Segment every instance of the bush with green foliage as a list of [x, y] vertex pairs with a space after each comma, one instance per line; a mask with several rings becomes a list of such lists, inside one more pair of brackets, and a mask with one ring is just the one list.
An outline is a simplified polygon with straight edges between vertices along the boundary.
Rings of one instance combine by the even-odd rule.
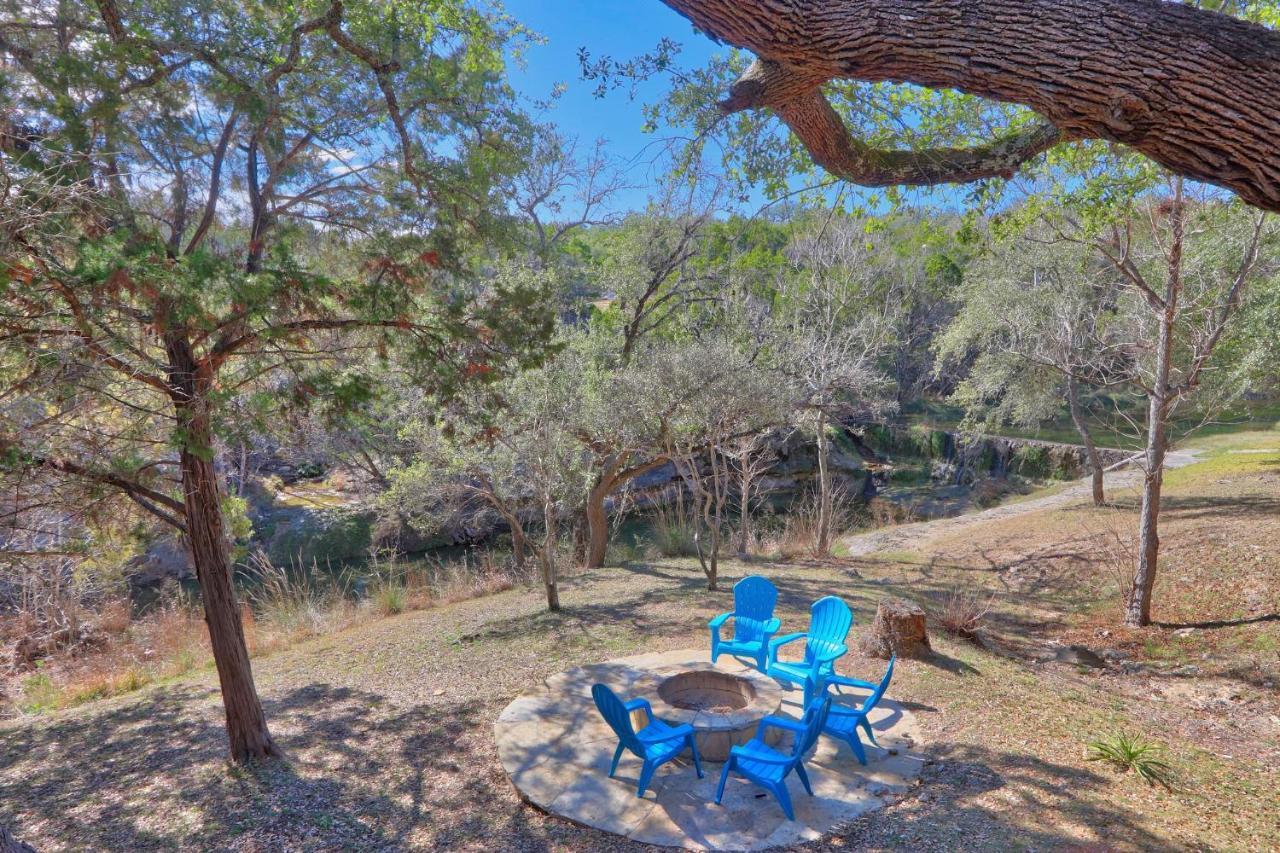
[[1088, 743], [1087, 761], [1104, 761], [1126, 773], [1131, 771], [1137, 776], [1151, 785], [1159, 784], [1167, 789], [1172, 789], [1173, 769], [1165, 759], [1166, 751], [1162, 745], [1148, 740], [1140, 735], [1123, 732], [1117, 732]]

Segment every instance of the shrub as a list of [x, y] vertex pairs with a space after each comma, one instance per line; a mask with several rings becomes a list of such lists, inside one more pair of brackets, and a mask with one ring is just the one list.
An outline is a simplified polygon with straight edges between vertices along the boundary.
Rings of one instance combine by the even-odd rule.
[[1041, 445], [1025, 445], [1016, 450], [1014, 456], [1016, 471], [1023, 476], [1036, 479], [1044, 479], [1050, 476], [1052, 466], [1048, 447]]
[[1122, 772], [1131, 771], [1150, 785], [1160, 784], [1168, 790], [1172, 790], [1173, 768], [1164, 760], [1165, 750], [1162, 745], [1148, 740], [1139, 735], [1118, 732], [1088, 743], [1087, 761], [1102, 761], [1112, 765]]
[[386, 616], [398, 614], [406, 610], [407, 592], [403, 583], [398, 580], [388, 579], [387, 581], [379, 584], [374, 591], [373, 599], [375, 608], [382, 614]]
[[59, 702], [59, 690], [47, 673], [38, 671], [22, 680], [22, 698], [18, 705], [20, 712], [31, 714], [36, 714], [56, 708]]
[[314, 562], [310, 571], [276, 565], [263, 552], [259, 551], [254, 553], [243, 573], [250, 585], [246, 596], [253, 606], [255, 613], [267, 627], [284, 636], [264, 639], [269, 640], [313, 636], [325, 632], [330, 626], [331, 618], [339, 613], [345, 595], [342, 587], [320, 572], [318, 567]]
[[608, 562], [612, 564], [624, 564], [643, 561], [646, 555], [645, 548], [638, 542], [614, 542], [609, 544], [608, 555]]
[[96, 620], [97, 627], [106, 634], [113, 635], [122, 635], [128, 630], [132, 623], [132, 605], [127, 597], [120, 597], [105, 602], [99, 611]]
[[971, 640], [975, 638], [996, 598], [996, 594], [992, 593], [988, 596], [976, 591], [955, 588], [950, 593], [940, 613], [936, 615], [935, 620], [944, 630], [953, 635]]
[[697, 556], [696, 529], [694, 523], [688, 517], [684, 516], [675, 507], [659, 506], [650, 514], [651, 532], [654, 546], [663, 557], [690, 557]]
[[[781, 534], [774, 544], [778, 556], [783, 559], [791, 559], [803, 555], [822, 557], [829, 555], [819, 553], [820, 513], [820, 496], [817, 491], [810, 491], [801, 499], [793, 504], [786, 516]], [[835, 484], [831, 498], [831, 516], [829, 520], [828, 539], [833, 546], [838, 535], [852, 527], [855, 515], [847, 490], [842, 484]]]

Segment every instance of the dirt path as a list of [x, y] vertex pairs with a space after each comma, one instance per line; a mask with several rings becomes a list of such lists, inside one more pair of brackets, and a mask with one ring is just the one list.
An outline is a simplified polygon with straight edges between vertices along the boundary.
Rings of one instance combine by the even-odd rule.
[[[1090, 478], [1084, 478], [1076, 481], [1064, 489], [1042, 497], [999, 505], [982, 511], [902, 525], [845, 537], [842, 542], [848, 550], [848, 555], [856, 557], [880, 552], [911, 551], [934, 537], [957, 532], [993, 521], [1070, 505], [1089, 498], [1091, 493]], [[1138, 485], [1138, 471], [1132, 468], [1108, 474], [1107, 487], [1109, 491]], [[1202, 451], [1191, 448], [1168, 452], [1166, 469], [1180, 468], [1195, 463]]]

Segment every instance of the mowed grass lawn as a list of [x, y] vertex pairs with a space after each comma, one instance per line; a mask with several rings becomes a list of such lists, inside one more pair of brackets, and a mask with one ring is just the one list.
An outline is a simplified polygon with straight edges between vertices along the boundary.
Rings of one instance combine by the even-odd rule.
[[[255, 661], [256, 673], [275, 735], [291, 758], [287, 766], [255, 771], [227, 769], [215, 677], [208, 671], [74, 709], [5, 724], [0, 730], [0, 820], [41, 850], [205, 849], [246, 851], [432, 848], [456, 850], [606, 850], [634, 845], [562, 822], [521, 804], [495, 758], [491, 722], [512, 698], [560, 669], [628, 654], [706, 645], [706, 619], [730, 606], [732, 582], [746, 573], [765, 573], [781, 588], [784, 630], [803, 630], [811, 600], [835, 592], [853, 605], [859, 632], [886, 595], [910, 596], [936, 612], [959, 590], [983, 590], [995, 595], [983, 646], [934, 633], [935, 661], [901, 663], [889, 692], [920, 718], [931, 763], [913, 794], [816, 845], [813, 849], [1280, 849], [1280, 433], [1268, 431], [1211, 438], [1203, 462], [1170, 474], [1162, 570], [1155, 607], [1160, 626], [1141, 631], [1118, 630], [1117, 557], [1133, 524], [1135, 495], [1120, 491], [1112, 508], [1060, 507], [996, 520], [980, 529], [923, 538], [908, 551], [829, 561], [727, 563], [719, 592], [709, 593], [694, 562], [676, 560], [636, 562], [566, 578], [561, 615], [544, 613], [539, 591], [523, 589], [368, 623]], [[1084, 759], [1088, 740], [1119, 731], [1137, 732], [1166, 745], [1176, 781], [1169, 791]], [[1117, 660], [1105, 672], [1053, 660], [1057, 643], [1080, 643]], [[884, 664], [851, 653], [841, 671], [876, 677]]]

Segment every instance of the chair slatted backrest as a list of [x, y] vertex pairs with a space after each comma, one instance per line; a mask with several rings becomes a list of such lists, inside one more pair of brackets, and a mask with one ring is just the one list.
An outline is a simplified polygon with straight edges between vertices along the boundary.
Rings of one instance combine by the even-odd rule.
[[642, 746], [632, 724], [631, 712], [626, 709], [625, 704], [610, 688], [603, 684], [597, 683], [592, 688], [592, 695], [596, 706], [602, 716], [618, 737], [622, 744], [635, 753], [643, 755]]
[[827, 596], [815, 601], [811, 608], [811, 619], [806, 641], [805, 661], [811, 665], [819, 654], [829, 654], [844, 644], [852, 623], [852, 612], [841, 598], [834, 596]]
[[771, 581], [761, 576], [747, 576], [734, 585], [734, 638], [739, 641], [756, 641], [764, 634], [764, 625], [772, 618], [779, 592]]
[[810, 702], [801, 721], [805, 728], [803, 732], [798, 733], [794, 739], [791, 754], [794, 763], [799, 761], [814, 745], [821, 733], [826, 723], [831, 705], [831, 698], [825, 696]]
[[881, 681], [874, 691], [864, 700], [861, 710], [867, 712], [874, 708], [883, 696], [887, 689], [891, 680], [896, 659], [896, 655], [891, 657], [884, 675]]

